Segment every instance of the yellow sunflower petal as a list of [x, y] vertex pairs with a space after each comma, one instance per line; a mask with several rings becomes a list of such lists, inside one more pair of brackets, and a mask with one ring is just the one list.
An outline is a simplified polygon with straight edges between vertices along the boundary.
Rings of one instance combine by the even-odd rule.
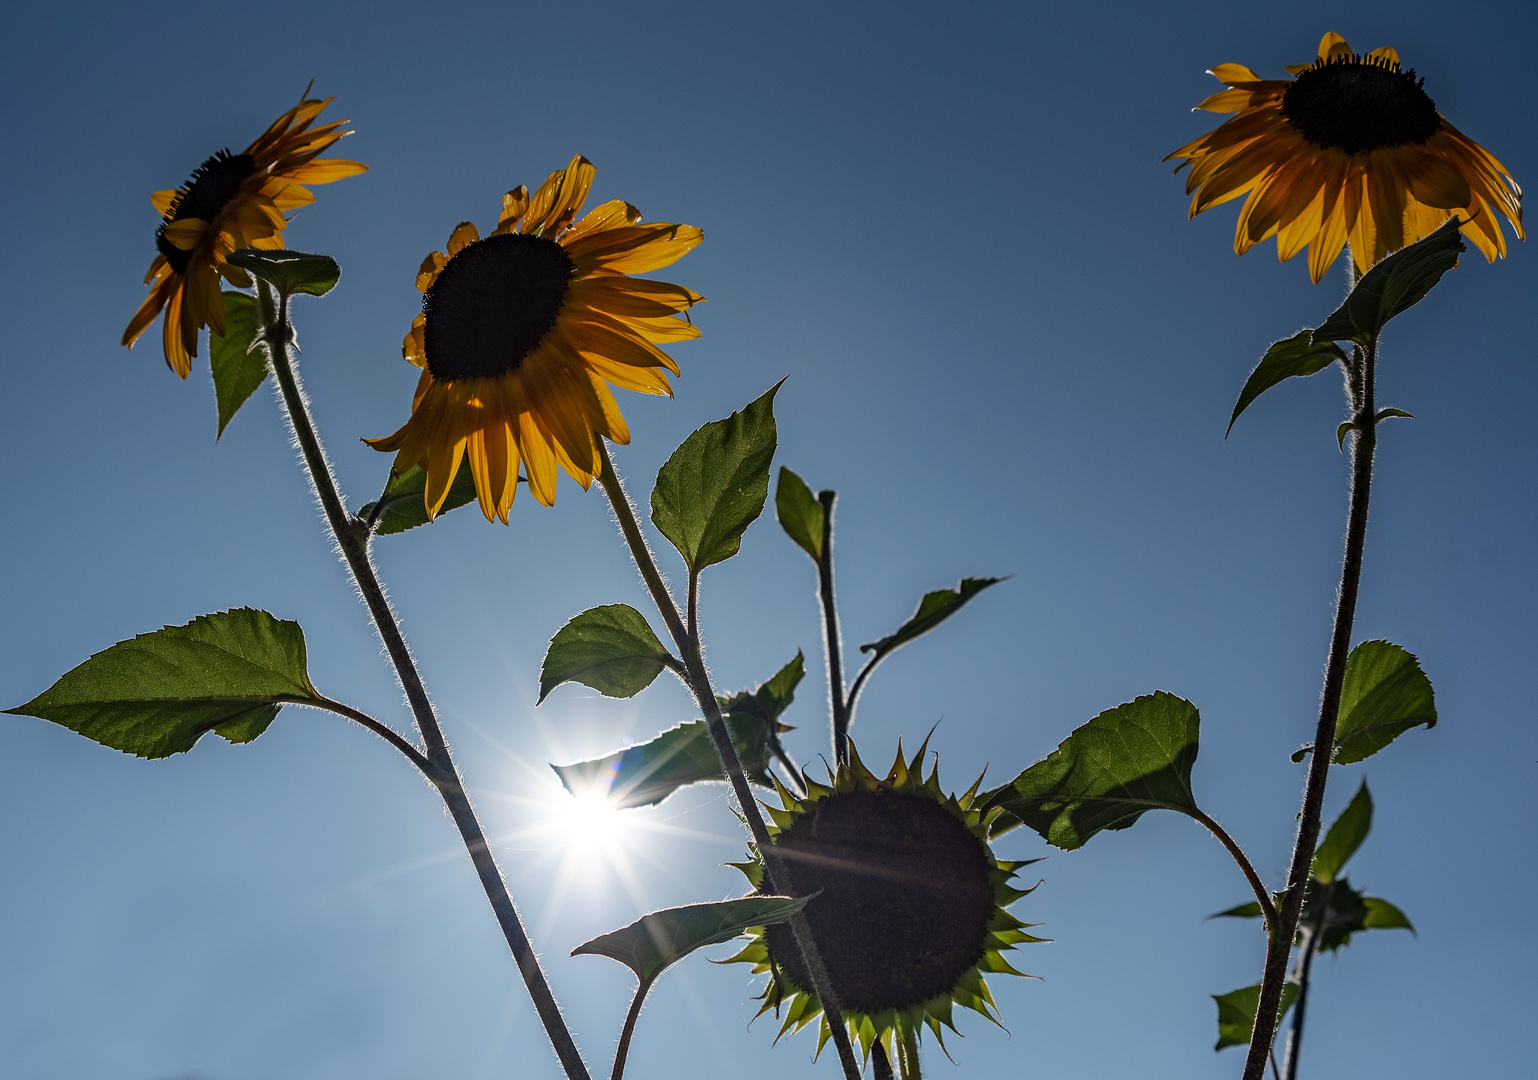
[[364, 164], [356, 161], [344, 159], [317, 159], [285, 173], [288, 178], [306, 184], [321, 184], [330, 183], [366, 172], [369, 168]]
[[185, 218], [165, 224], [164, 235], [168, 242], [180, 250], [189, 251], [195, 248], [202, 240], [208, 228], [208, 222], [195, 218]]
[[1317, 58], [1322, 61], [1326, 61], [1335, 57], [1349, 57], [1353, 54], [1350, 46], [1342, 36], [1332, 31], [1322, 36], [1317, 52]]
[[172, 204], [175, 200], [178, 193], [177, 189], [166, 189], [153, 192], [151, 196], [152, 203], [157, 211], [163, 216], [169, 215]]
[[525, 410], [518, 413], [516, 433], [518, 446], [523, 460], [531, 494], [543, 505], [552, 507], [556, 496], [558, 462], [544, 434], [540, 431], [537, 419], [531, 411]]
[[503, 195], [502, 208], [496, 233], [512, 232], [529, 207], [529, 194], [526, 186], [521, 185]]
[[1245, 65], [1233, 63], [1222, 63], [1209, 69], [1209, 73], [1222, 82], [1229, 84], [1262, 81], [1256, 73]]
[[621, 273], [641, 273], [663, 268], [672, 264], [699, 244], [704, 236], [702, 230], [695, 226], [658, 223], [647, 226], [631, 226], [609, 229], [587, 234], [565, 246], [579, 269], [599, 268]]
[[[461, 250], [469, 244], [479, 241], [480, 237], [477, 227], [471, 221], [463, 221], [455, 227], [446, 245], [448, 258], [452, 259]], [[424, 260], [423, 268], [425, 271], [427, 265]], [[418, 281], [421, 282], [421, 273], [419, 272]]]

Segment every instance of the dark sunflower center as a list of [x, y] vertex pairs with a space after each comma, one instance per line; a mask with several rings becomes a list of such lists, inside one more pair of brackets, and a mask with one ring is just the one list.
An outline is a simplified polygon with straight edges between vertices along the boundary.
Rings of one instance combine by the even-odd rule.
[[[805, 911], [835, 991], [845, 1007], [870, 1014], [910, 1008], [952, 990], [960, 978], [984, 957], [989, 922], [996, 911], [988, 853], [962, 822], [932, 799], [882, 790], [826, 796], [777, 838], [797, 896], [822, 890]], [[767, 927], [768, 947], [773, 960], [798, 988], [811, 987], [788, 924]]]
[[1282, 110], [1287, 120], [1309, 141], [1321, 147], [1334, 147], [1350, 153], [1382, 147], [1424, 142], [1438, 131], [1441, 122], [1437, 109], [1413, 70], [1403, 71], [1396, 62], [1364, 59], [1356, 55], [1312, 66], [1296, 77], [1283, 95]]
[[426, 366], [436, 380], [449, 380], [502, 375], [515, 369], [554, 326], [575, 267], [563, 247], [549, 239], [519, 234], [501, 234], [470, 244], [451, 258], [427, 293], [424, 301]]
[[233, 155], [224, 149], [207, 159], [197, 168], [172, 202], [166, 214], [165, 221], [156, 231], [156, 247], [178, 274], [185, 273], [192, 253], [178, 248], [165, 237], [165, 224], [193, 217], [210, 223], [237, 195], [244, 181], [252, 175], [253, 158], [247, 154]]

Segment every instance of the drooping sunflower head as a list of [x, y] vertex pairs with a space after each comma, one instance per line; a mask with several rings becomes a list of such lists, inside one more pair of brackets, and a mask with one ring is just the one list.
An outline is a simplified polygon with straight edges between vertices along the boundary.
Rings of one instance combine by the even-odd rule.
[[443, 252], [434, 251], [422, 262], [416, 281], [425, 301], [402, 345], [405, 359], [422, 369], [408, 422], [391, 437], [365, 440], [377, 449], [396, 452], [396, 473], [421, 465], [428, 473], [424, 499], [430, 518], [439, 512], [462, 462], [469, 465], [484, 516], [506, 523], [522, 467], [535, 499], [550, 506], [555, 498], [558, 466], [587, 489], [599, 468], [599, 437], [626, 444], [630, 434], [609, 386], [671, 395], [668, 373], [679, 374], [677, 364], [656, 345], [700, 336], [684, 312], [704, 298], [685, 287], [628, 276], [668, 266], [697, 245], [703, 234], [696, 226], [641, 222], [639, 210], [620, 199], [604, 203], [577, 221], [596, 169], [579, 155], [531, 195], [521, 186], [505, 195], [497, 228], [483, 239], [474, 224], [464, 221], [454, 229]]
[[305, 185], [328, 183], [366, 171], [366, 165], [345, 159], [322, 159], [317, 155], [351, 132], [340, 130], [347, 120], [312, 127], [330, 99], [309, 99], [307, 89], [298, 105], [286, 112], [239, 155], [222, 149], [201, 163], [182, 187], [154, 192], [150, 198], [163, 219], [155, 234], [157, 253], [144, 280], [152, 289], [123, 334], [122, 344], [130, 347], [163, 309], [163, 348], [168, 365], [185, 379], [197, 350], [199, 329], [207, 326], [217, 335], [226, 332], [220, 278], [242, 288], [252, 285], [248, 274], [227, 262], [228, 255], [241, 248], [281, 249], [287, 213], [315, 201]]
[[[769, 808], [776, 848], [784, 859], [796, 895], [817, 894], [804, 911], [853, 1037], [867, 1054], [878, 1040], [896, 1061], [897, 1043], [915, 1039], [926, 1026], [943, 1042], [942, 1025], [954, 1030], [953, 1009], [958, 1004], [999, 1023], [985, 973], [1020, 975], [1001, 954], [1021, 943], [1041, 941], [1005, 908], [1030, 892], [1010, 886], [1022, 863], [997, 860], [987, 842], [994, 811], [983, 813], [973, 804], [978, 784], [959, 796], [947, 795], [938, 783], [938, 765], [922, 777], [927, 740], [910, 762], [899, 747], [893, 766], [884, 778], [869, 772], [850, 743], [850, 764], [840, 766], [828, 785], [811, 782], [805, 799], [779, 787], [782, 809]], [[823, 1014], [788, 924], [750, 930], [752, 941], [730, 961], [753, 963], [753, 972], [770, 974], [760, 1011], [786, 1009], [779, 1035], [803, 1029]], [[766, 885], [761, 854], [739, 866], [757, 889]], [[824, 1017], [819, 1021], [819, 1052], [831, 1033]]]
[[1246, 195], [1236, 228], [1235, 249], [1238, 254], [1274, 236], [1283, 262], [1308, 247], [1310, 275], [1317, 283], [1348, 242], [1359, 273], [1389, 253], [1432, 233], [1452, 216], [1460, 217], [1463, 233], [1492, 262], [1508, 250], [1499, 218], [1503, 214], [1521, 239], [1521, 190], [1503, 164], [1443, 118], [1414, 70], [1405, 70], [1392, 47], [1357, 55], [1339, 34], [1327, 33], [1312, 64], [1287, 66], [1290, 80], [1264, 80], [1243, 64], [1220, 64], [1209, 72], [1229, 87], [1200, 102], [1197, 109], [1237, 114], [1214, 130], [1168, 156], [1190, 167], [1185, 190], [1193, 196], [1190, 215]]

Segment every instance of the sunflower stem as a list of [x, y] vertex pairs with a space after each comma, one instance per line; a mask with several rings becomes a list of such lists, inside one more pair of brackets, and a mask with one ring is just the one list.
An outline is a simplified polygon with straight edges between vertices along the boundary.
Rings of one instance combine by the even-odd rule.
[[901, 1080], [921, 1080], [918, 1046], [914, 1030], [904, 1025], [900, 1029], [900, 1040], [898, 1044], [899, 1056], [899, 1069]]
[[[639, 526], [633, 506], [615, 470], [605, 441], [599, 438], [600, 481], [635, 564], [683, 658], [685, 671], [681, 677], [707, 721], [707, 727], [754, 843], [762, 859], [770, 887], [780, 895], [795, 896], [787, 869], [774, 843], [733, 744], [708, 675], [698, 638], [690, 635], [669, 592]], [[804, 913], [797, 913], [788, 921], [821, 1006], [847, 1080], [860, 1080], [860, 1073], [843, 1016]], [[691, 578], [690, 599], [695, 596], [696, 584]]]
[[1284, 1055], [1282, 1073], [1286, 1080], [1296, 1080], [1312, 966], [1322, 932], [1325, 918], [1329, 909], [1334, 886], [1332, 882], [1319, 899], [1318, 912], [1310, 926], [1305, 929], [1306, 938], [1303, 950], [1296, 967], [1295, 980], [1298, 987], [1298, 994], [1293, 1007], [1292, 1019]]
[[1363, 560], [1376, 439], [1375, 398], [1376, 336], [1364, 347], [1355, 347], [1346, 382], [1354, 431], [1351, 481], [1345, 551], [1319, 715], [1287, 883], [1277, 921], [1271, 926], [1254, 1027], [1243, 1074], [1244, 1080], [1262, 1080], [1275, 1035], [1281, 998], [1320, 830], [1324, 794], [1333, 753], [1342, 685], [1349, 652]]
[[833, 747], [836, 765], [848, 764], [847, 734], [849, 710], [855, 695], [846, 692], [842, 670], [841, 645], [834, 588], [834, 577], [832, 557], [833, 537], [833, 518], [836, 492], [823, 489], [817, 496], [823, 510], [823, 527], [818, 561], [819, 595], [824, 617], [824, 640], [828, 671]]
[[621, 1080], [628, 1055], [629, 1048], [642, 1006], [652, 984], [652, 980], [644, 980], [639, 982], [626, 1016], [617, 1048], [610, 1080]]
[[289, 351], [295, 334], [288, 313], [288, 296], [282, 296], [272, 318], [264, 318], [273, 308], [269, 285], [260, 283], [263, 335], [293, 435], [334, 539], [369, 610], [427, 748], [425, 776], [438, 788], [457, 826], [563, 1070], [571, 1080], [591, 1080], [555, 1001], [459, 776], [423, 684], [369, 557], [368, 536], [348, 513], [316, 431]]
[[881, 1040], [877, 1039], [872, 1045], [871, 1052], [873, 1080], [895, 1080], [893, 1069], [884, 1044]]

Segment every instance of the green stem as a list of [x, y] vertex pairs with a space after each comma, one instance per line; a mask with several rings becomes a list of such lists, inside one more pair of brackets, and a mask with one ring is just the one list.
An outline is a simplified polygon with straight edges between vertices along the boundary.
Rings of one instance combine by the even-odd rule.
[[818, 563], [819, 597], [824, 617], [824, 635], [828, 674], [833, 746], [836, 764], [847, 764], [849, 758], [847, 740], [849, 713], [854, 694], [846, 694], [841, 657], [841, 643], [834, 589], [833, 554], [833, 522], [836, 491], [824, 490], [817, 493], [823, 512], [823, 525]]
[[[764, 865], [770, 887], [780, 895], [795, 896], [788, 871], [774, 843], [733, 744], [706, 669], [697, 637], [690, 636], [656, 565], [655, 559], [641, 532], [634, 509], [614, 468], [605, 440], [599, 439], [600, 467], [599, 480], [607, 496], [633, 560], [685, 663], [683, 679], [703, 714], [723, 768]], [[798, 913], [789, 920], [793, 934], [825, 1016], [847, 1080], [860, 1080], [860, 1073], [843, 1016], [804, 913]], [[691, 571], [690, 598], [697, 596], [697, 576]]]
[[652, 984], [652, 981], [639, 981], [625, 1020], [616, 1053], [610, 1080], [621, 1080], [626, 1062], [629, 1048], [643, 1003]]
[[1376, 440], [1374, 400], [1377, 339], [1355, 349], [1347, 380], [1355, 433], [1352, 446], [1352, 472], [1345, 551], [1318, 721], [1284, 899], [1276, 922], [1271, 928], [1254, 1027], [1242, 1080], [1262, 1080], [1275, 1032], [1288, 965], [1320, 831], [1324, 793], [1333, 753], [1341, 692], [1349, 651], [1362, 567]]
[[294, 437], [301, 451], [309, 479], [322, 506], [331, 533], [368, 608], [397, 675], [427, 749], [428, 776], [439, 790], [459, 831], [560, 1063], [570, 1080], [589, 1080], [589, 1075], [561, 1015], [461, 781], [418, 672], [370, 560], [367, 528], [347, 512], [312, 420], [290, 353], [294, 333], [288, 314], [288, 296], [282, 296], [275, 314], [268, 285], [261, 283], [261, 305], [265, 324], [262, 332]]

